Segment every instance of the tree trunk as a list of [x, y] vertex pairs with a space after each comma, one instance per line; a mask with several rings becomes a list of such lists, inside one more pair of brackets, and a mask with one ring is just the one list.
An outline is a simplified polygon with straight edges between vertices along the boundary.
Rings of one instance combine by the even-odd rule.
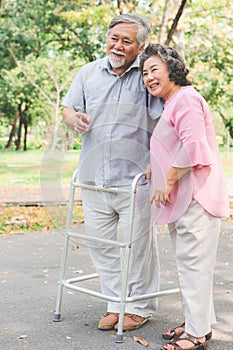
[[181, 55], [185, 60], [185, 35], [184, 30], [176, 30], [175, 36], [177, 37], [175, 48]]
[[169, 45], [176, 30], [178, 25], [179, 20], [182, 14], [187, 1], [188, 0], [182, 0], [182, 1], [179, 8], [175, 18], [172, 24], [172, 26], [169, 32], [166, 40], [165, 45]]
[[121, 0], [117, 0], [117, 8], [119, 9], [119, 13], [122, 14], [122, 8], [121, 3], [122, 1]]
[[18, 128], [17, 139], [15, 143], [17, 152], [19, 149], [20, 151], [21, 145], [21, 136], [22, 132], [23, 118], [21, 108], [20, 106], [19, 117], [20, 117], [19, 122], [19, 126]]
[[28, 124], [26, 116], [24, 119], [24, 148], [23, 148], [25, 152], [27, 149], [27, 138]]
[[223, 122], [231, 137], [232, 139], [233, 137], [233, 120], [232, 123], [230, 119], [229, 119], [220, 111], [219, 113], [223, 121]]
[[166, 33], [168, 25], [169, 11], [171, 3], [171, 0], [165, 0], [164, 10], [163, 15], [162, 22], [159, 33], [158, 41], [160, 44], [164, 44], [165, 43]]
[[12, 145], [13, 139], [13, 138], [15, 135], [16, 125], [19, 117], [19, 113], [17, 112], [14, 118], [12, 123], [11, 124], [11, 129], [7, 143], [5, 147], [5, 149], [10, 150]]

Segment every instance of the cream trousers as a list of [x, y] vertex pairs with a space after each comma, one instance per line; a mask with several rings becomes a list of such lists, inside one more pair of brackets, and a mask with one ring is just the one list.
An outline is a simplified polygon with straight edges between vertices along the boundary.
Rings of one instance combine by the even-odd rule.
[[196, 337], [200, 337], [210, 332], [212, 324], [216, 322], [213, 299], [213, 281], [214, 267], [216, 256], [218, 240], [220, 229], [221, 220], [209, 214], [194, 200], [193, 200], [184, 216], [175, 222], [168, 225], [176, 257], [178, 275], [182, 298], [183, 313], [185, 320], [185, 328], [186, 332]]

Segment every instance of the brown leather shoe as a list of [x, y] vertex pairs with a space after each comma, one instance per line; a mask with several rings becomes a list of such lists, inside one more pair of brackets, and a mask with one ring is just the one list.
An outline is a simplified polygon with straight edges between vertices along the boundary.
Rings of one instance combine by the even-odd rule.
[[[124, 331], [130, 331], [136, 329], [140, 327], [147, 322], [149, 318], [145, 318], [134, 314], [127, 313], [124, 315], [123, 330]], [[114, 328], [116, 330], [118, 330], [118, 323], [117, 323]]]
[[116, 324], [117, 324], [119, 319], [119, 315], [118, 313], [114, 313], [108, 312], [106, 315], [101, 318], [98, 325], [98, 329], [103, 330], [108, 330], [113, 329]]

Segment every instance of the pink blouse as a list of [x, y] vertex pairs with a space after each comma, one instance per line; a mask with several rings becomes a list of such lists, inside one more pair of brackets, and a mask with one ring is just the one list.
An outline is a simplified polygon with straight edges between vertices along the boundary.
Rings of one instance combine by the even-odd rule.
[[158, 209], [153, 201], [152, 208], [152, 215], [155, 222], [159, 224], [173, 222], [182, 216], [186, 211], [193, 198], [208, 212], [212, 215], [218, 217], [225, 217], [229, 216], [229, 200], [225, 178], [216, 140], [211, 112], [207, 103], [201, 95], [191, 86], [182, 87], [182, 88], [165, 103], [164, 110], [151, 138], [151, 149], [152, 191], [162, 183], [169, 169], [173, 166], [179, 168], [192, 167], [192, 171], [190, 171], [179, 180], [175, 185], [170, 195], [171, 203]]

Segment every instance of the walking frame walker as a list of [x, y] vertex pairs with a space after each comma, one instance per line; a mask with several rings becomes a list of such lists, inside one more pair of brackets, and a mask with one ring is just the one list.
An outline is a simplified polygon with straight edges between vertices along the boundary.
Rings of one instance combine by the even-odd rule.
[[[130, 190], [116, 187], [110, 188], [98, 187], [94, 185], [90, 185], [84, 182], [77, 181], [77, 168], [73, 174], [71, 184], [66, 225], [66, 230], [63, 253], [61, 264], [60, 275], [58, 285], [58, 291], [56, 303], [56, 309], [54, 315], [53, 321], [57, 322], [61, 321], [61, 306], [63, 290], [63, 287], [79, 292], [85, 293], [89, 295], [110, 301], [120, 303], [120, 310], [119, 315], [118, 330], [116, 334], [115, 341], [117, 343], [123, 343], [123, 323], [126, 303], [130, 302], [173, 294], [179, 292], [179, 288], [156, 292], [151, 294], [147, 294], [135, 297], [127, 297], [128, 274], [130, 257], [133, 234], [134, 215], [137, 187], [139, 180], [146, 176], [142, 172], [136, 176], [133, 181]], [[128, 241], [124, 243], [124, 242], [109, 240], [74, 232], [71, 228], [73, 213], [74, 200], [75, 190], [77, 187], [90, 190], [107, 192], [112, 193], [126, 193], [130, 192], [130, 201], [129, 222]], [[68, 254], [69, 242], [70, 237], [81, 239], [92, 242], [99, 242], [125, 249], [125, 256], [122, 271], [122, 277], [121, 296], [117, 297], [111, 297], [95, 291], [91, 289], [85, 288], [75, 285], [76, 283], [92, 279], [98, 277], [98, 273], [89, 274], [79, 277], [64, 279]]]

